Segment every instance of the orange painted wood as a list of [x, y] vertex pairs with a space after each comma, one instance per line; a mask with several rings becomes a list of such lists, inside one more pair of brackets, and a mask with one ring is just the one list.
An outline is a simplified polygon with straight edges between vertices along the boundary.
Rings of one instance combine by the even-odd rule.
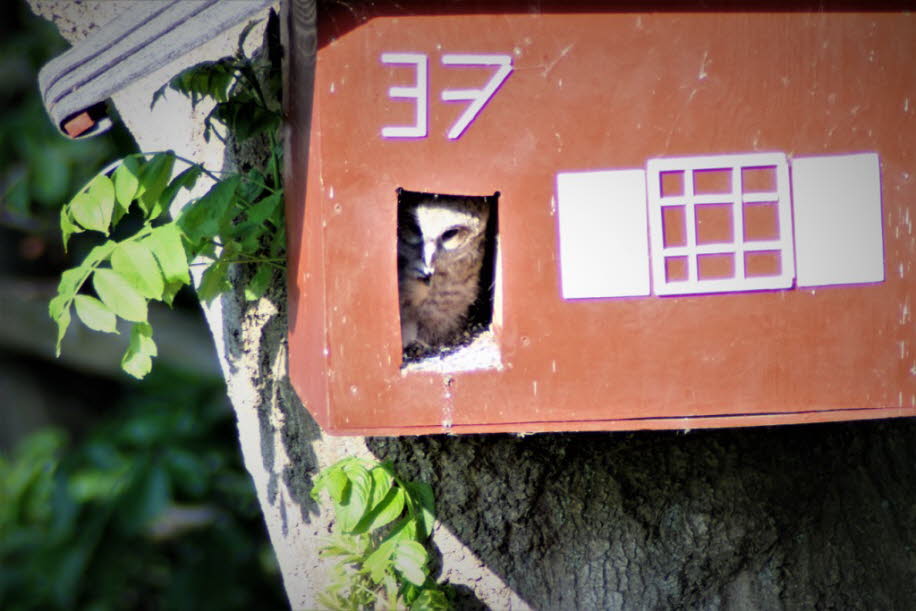
[[83, 134], [94, 126], [95, 122], [88, 111], [73, 116], [64, 123], [63, 130], [72, 138], [76, 138]]
[[[291, 182], [287, 199], [290, 239], [290, 364], [292, 381], [303, 402], [327, 432], [345, 434], [593, 430], [743, 426], [916, 415], [916, 269], [916, 211], [916, 16], [900, 12], [609, 12], [412, 15], [387, 10], [363, 15], [349, 10], [323, 13], [306, 179]], [[564, 300], [560, 292], [555, 184], [557, 172], [644, 167], [650, 157], [781, 151], [791, 157], [872, 151], [880, 156], [885, 280], [871, 284], [712, 295]], [[498, 369], [447, 374], [402, 373], [396, 273], [396, 188], [419, 191], [484, 195], [499, 191], [500, 260], [496, 333], [502, 366]], [[468, 103], [440, 101], [441, 90], [482, 87], [494, 69], [444, 67], [444, 53], [511, 54], [514, 71], [458, 140], [444, 136]], [[426, 138], [381, 138], [382, 127], [413, 123], [413, 103], [388, 97], [389, 87], [413, 84], [413, 69], [381, 62], [383, 52], [424, 53], [429, 60], [429, 130]], [[291, 115], [294, 149], [300, 141], [308, 117]], [[304, 159], [291, 159], [290, 173], [305, 172]]]

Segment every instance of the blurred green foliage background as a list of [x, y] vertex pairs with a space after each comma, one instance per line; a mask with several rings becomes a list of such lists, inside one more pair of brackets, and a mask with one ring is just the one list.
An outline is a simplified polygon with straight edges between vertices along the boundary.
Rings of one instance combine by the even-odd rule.
[[[280, 609], [288, 606], [250, 478], [242, 464], [234, 418], [220, 377], [199, 372], [216, 370], [211, 364], [192, 373], [160, 361], [146, 380], [137, 383], [114, 367], [110, 371], [86, 370], [50, 359], [44, 329], [53, 334], [53, 326], [36, 326], [34, 347], [14, 343], [3, 330], [12, 327], [29, 329], [29, 320], [14, 321], [24, 300], [45, 311], [60, 271], [77, 263], [85, 248], [74, 248], [68, 256], [60, 246], [59, 209], [87, 180], [111, 161], [135, 149], [124, 129], [75, 143], [59, 135], [43, 111], [37, 88], [37, 69], [67, 47], [52, 25], [34, 16], [21, 0], [11, 7], [14, 15], [0, 24], [0, 186], [0, 452], [0, 609]], [[177, 299], [174, 314], [201, 328], [200, 336], [206, 338], [203, 320], [193, 294]]]
[[69, 443], [65, 431], [48, 427], [24, 438], [10, 457], [0, 459], [0, 598], [0, 609], [272, 609], [284, 607], [283, 593], [251, 483], [239, 460], [234, 425], [227, 410], [221, 385], [189, 379], [177, 373], [158, 371], [123, 395], [110, 415], [99, 419], [84, 436]]

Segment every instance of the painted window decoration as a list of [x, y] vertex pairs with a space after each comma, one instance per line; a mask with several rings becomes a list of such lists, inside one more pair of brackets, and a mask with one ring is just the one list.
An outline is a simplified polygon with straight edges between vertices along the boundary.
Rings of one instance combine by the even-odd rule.
[[769, 154], [652, 159], [647, 164], [648, 200], [653, 287], [655, 295], [664, 295], [790, 288], [794, 278], [794, 260], [787, 160], [784, 154]]
[[874, 153], [793, 158], [790, 164], [784, 153], [748, 153], [744, 154], [659, 158], [649, 160], [645, 169], [564, 172], [557, 175], [557, 197], [562, 295], [567, 299], [657, 295], [661, 296], [732, 292], [880, 282], [885, 278], [878, 155]]

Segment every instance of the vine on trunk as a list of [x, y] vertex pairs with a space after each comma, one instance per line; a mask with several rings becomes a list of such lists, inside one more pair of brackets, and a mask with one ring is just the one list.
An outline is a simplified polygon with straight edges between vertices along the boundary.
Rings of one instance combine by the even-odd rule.
[[[283, 215], [282, 152], [278, 134], [281, 121], [279, 63], [268, 56], [251, 60], [242, 48], [254, 22], [241, 33], [237, 53], [215, 61], [202, 63], [180, 74], [167, 86], [191, 98], [193, 106], [207, 99], [216, 102], [206, 118], [205, 139], [215, 135], [225, 142], [230, 133], [238, 143], [259, 135], [268, 141], [268, 157], [263, 167], [219, 174], [169, 151], [131, 155], [95, 176], [61, 211], [60, 224], [65, 249], [73, 235], [92, 231], [103, 237], [78, 266], [64, 272], [48, 312], [58, 327], [57, 354], [75, 311], [78, 319], [92, 330], [118, 334], [118, 318], [129, 324], [130, 341], [121, 363], [124, 372], [141, 379], [150, 371], [157, 350], [148, 316], [149, 301], [160, 301], [170, 305], [179, 289], [191, 284], [190, 266], [204, 267], [197, 293], [201, 300], [209, 301], [230, 288], [229, 271], [234, 264], [253, 264], [258, 267], [244, 289], [247, 300], [259, 299], [285, 264], [285, 227]], [[170, 205], [181, 189], [191, 190], [202, 177], [214, 182], [207, 193], [189, 203], [175, 219], [169, 216]], [[173, 178], [176, 163], [188, 166]], [[165, 86], [154, 94], [153, 105], [165, 92]], [[267, 32], [276, 31], [276, 19], [272, 19]]]
[[348, 457], [322, 471], [316, 479], [310, 496], [317, 502], [324, 491], [330, 496], [336, 517], [333, 535], [329, 538], [321, 553], [339, 559], [334, 568], [334, 580], [320, 596], [321, 603], [329, 609], [383, 609], [440, 610], [450, 608], [444, 585], [439, 585], [429, 576], [430, 555], [423, 543], [430, 537], [435, 519], [434, 496], [431, 488], [427, 483], [403, 481], [396, 475], [391, 464]]

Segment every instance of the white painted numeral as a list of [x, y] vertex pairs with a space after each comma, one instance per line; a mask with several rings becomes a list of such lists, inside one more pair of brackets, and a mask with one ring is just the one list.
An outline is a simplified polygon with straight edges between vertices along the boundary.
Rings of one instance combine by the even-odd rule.
[[415, 100], [415, 121], [413, 125], [407, 126], [383, 126], [382, 131], [382, 137], [401, 138], [422, 138], [427, 136], [428, 126], [428, 59], [425, 54], [417, 53], [382, 53], [381, 58], [382, 63], [391, 64], [415, 65], [416, 79], [414, 86], [393, 86], [388, 89], [388, 96], [393, 99], [410, 99]]
[[497, 70], [482, 89], [466, 89], [442, 90], [441, 95], [442, 101], [467, 101], [471, 102], [450, 129], [447, 135], [449, 139], [458, 139], [485, 105], [492, 97], [512, 71], [512, 59], [510, 55], [494, 54], [454, 54], [444, 54], [441, 59], [444, 66], [498, 66]]
[[[453, 53], [442, 55], [441, 60], [444, 66], [488, 67], [493, 65], [497, 69], [482, 89], [446, 89], [441, 92], [441, 100], [446, 102], [457, 101], [471, 102], [446, 134], [449, 139], [458, 139], [470, 125], [513, 70], [511, 54], [478, 54]], [[428, 112], [429, 98], [428, 91], [429, 73], [428, 58], [426, 54], [412, 53], [386, 52], [381, 54], [381, 61], [385, 64], [414, 66], [416, 74], [415, 84], [410, 86], [391, 86], [388, 90], [388, 96], [393, 99], [402, 99], [413, 100], [415, 105], [415, 120], [413, 125], [389, 126], [382, 126], [382, 136], [388, 138], [425, 138], [428, 133]]]

